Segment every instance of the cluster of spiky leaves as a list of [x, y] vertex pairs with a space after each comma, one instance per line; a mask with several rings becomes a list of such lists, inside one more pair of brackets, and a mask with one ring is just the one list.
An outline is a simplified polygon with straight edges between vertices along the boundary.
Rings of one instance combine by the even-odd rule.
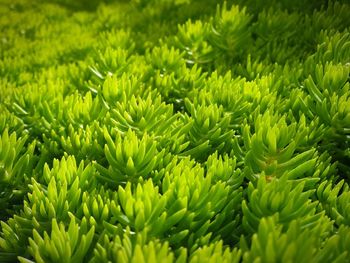
[[135, 0], [125, 1], [56, 0], [48, 1], [0, 0], [0, 168], [0, 262], [194, 262], [350, 262], [350, 32], [350, 5], [344, 1], [271, 1]]

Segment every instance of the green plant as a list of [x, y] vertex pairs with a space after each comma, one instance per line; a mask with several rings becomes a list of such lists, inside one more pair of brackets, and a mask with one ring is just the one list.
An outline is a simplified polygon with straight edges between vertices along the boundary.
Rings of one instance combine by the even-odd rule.
[[229, 1], [191, 0], [107, 0], [46, 0], [40, 1], [0, 0], [0, 262], [211, 262], [349, 262], [350, 232], [350, 92], [349, 88], [350, 58], [350, 4], [346, 1], [287, 0], [271, 1], [233, 0]]

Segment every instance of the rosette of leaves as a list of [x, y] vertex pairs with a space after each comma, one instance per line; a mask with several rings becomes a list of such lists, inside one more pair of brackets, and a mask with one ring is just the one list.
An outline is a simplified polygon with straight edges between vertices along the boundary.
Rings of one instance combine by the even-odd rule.
[[178, 118], [174, 121], [172, 127], [168, 131], [166, 135], [159, 138], [159, 147], [160, 147], [166, 150], [166, 152], [170, 152], [172, 154], [176, 155], [180, 154], [185, 151], [188, 147], [190, 143], [188, 139], [188, 134], [190, 130], [193, 125], [193, 120], [188, 118], [188, 116], [183, 114], [177, 114]]
[[219, 155], [216, 151], [214, 154], [210, 155], [206, 163], [206, 171], [208, 175], [212, 176], [213, 181], [216, 182], [221, 181], [225, 182], [230, 185], [235, 189], [239, 188], [242, 184], [244, 179], [244, 174], [238, 166], [236, 158], [230, 158], [228, 154], [223, 155]]
[[[57, 102], [61, 96], [54, 97], [55, 90], [50, 86], [44, 91], [36, 86], [29, 86], [27, 92], [23, 94], [19, 92], [14, 96], [13, 101], [8, 107], [11, 112], [16, 116], [22, 120], [25, 129], [29, 131], [29, 133], [34, 135], [33, 137], [38, 135], [42, 136], [43, 133], [48, 131], [48, 125], [50, 129], [54, 124], [48, 122], [51, 120], [52, 113], [57, 107]], [[49, 115], [46, 117], [49, 121], [45, 121], [45, 117], [43, 117], [43, 113]], [[48, 105], [48, 100], [52, 103], [50, 108]]]
[[34, 87], [25, 97], [20, 99], [12, 104], [12, 109], [15, 115], [19, 117], [23, 120], [24, 126], [29, 132], [30, 135], [36, 138], [38, 137], [44, 139], [49, 147], [54, 142], [53, 151], [57, 151], [61, 150], [60, 143], [60, 137], [66, 135], [68, 126], [72, 125], [76, 130], [90, 124], [94, 121], [102, 119], [108, 110], [99, 97], [93, 98], [91, 92], [88, 92], [83, 96], [76, 92], [72, 94], [65, 96], [61, 93], [55, 94], [58, 92], [50, 89], [43, 93], [49, 93], [42, 96], [42, 90], [37, 91]]
[[213, 54], [213, 48], [208, 42], [208, 38], [210, 31], [210, 27], [208, 23], [203, 22], [199, 20], [193, 22], [190, 20], [184, 24], [178, 26], [178, 32], [174, 40], [181, 50], [184, 50], [186, 55], [187, 61], [186, 59], [187, 64], [202, 64], [211, 63], [215, 57], [215, 54]]
[[0, 134], [1, 134], [7, 129], [9, 133], [17, 132], [15, 133], [19, 136], [23, 134], [23, 136], [25, 132], [23, 123], [21, 119], [16, 118], [16, 116], [12, 113], [5, 107], [1, 107], [0, 105]]
[[34, 151], [36, 142], [35, 141], [30, 144], [26, 145], [29, 136], [17, 137], [16, 131], [10, 134], [6, 128], [0, 136], [0, 185], [1, 189], [0, 196], [0, 206], [1, 210], [0, 214], [0, 218], [3, 219], [14, 213], [14, 212], [21, 203], [24, 196], [29, 190], [27, 185], [30, 181], [30, 178], [33, 174], [33, 169], [37, 161]]
[[44, 167], [42, 177], [37, 180], [33, 178], [29, 187], [31, 191], [28, 194], [28, 199], [23, 202], [23, 210], [16, 214], [6, 222], [1, 222], [2, 227], [0, 243], [0, 258], [12, 261], [19, 255], [25, 256], [28, 243], [28, 238], [32, 237], [33, 229], [41, 235], [46, 231], [50, 233], [52, 225], [52, 220], [56, 220], [60, 222], [68, 222], [70, 211], [74, 215], [80, 207], [81, 202], [82, 191], [91, 191], [96, 188], [95, 171], [92, 165], [85, 166], [82, 161], [78, 167], [73, 157], [69, 157], [61, 160], [62, 161], [55, 160], [51, 171], [47, 163]]
[[209, 105], [216, 104], [223, 107], [224, 111], [231, 116], [231, 120], [230, 124], [238, 133], [243, 123], [253, 123], [258, 114], [262, 114], [267, 111], [278, 112], [282, 111], [284, 105], [282, 104], [278, 94], [281, 89], [281, 81], [273, 75], [262, 76], [261, 78], [257, 78], [253, 81], [247, 81], [243, 78], [239, 77], [233, 78], [232, 73], [228, 70], [224, 75], [217, 72], [213, 72], [206, 82], [203, 88], [195, 90], [189, 94], [188, 98], [192, 99], [195, 105]]
[[[252, 17], [251, 15], [247, 13], [245, 8], [241, 8], [238, 6], [233, 5], [230, 9], [227, 8], [226, 1], [222, 6], [218, 6], [217, 9], [216, 15], [211, 19], [210, 23], [211, 31], [208, 38], [208, 42], [214, 47], [214, 49], [218, 56], [221, 56], [226, 61], [239, 58], [250, 45], [251, 43], [251, 32], [250, 25]], [[216, 64], [219, 69], [221, 65]]]
[[188, 236], [186, 239], [187, 247], [194, 249], [198, 246], [207, 244], [213, 238], [220, 237], [231, 244], [238, 240], [240, 230], [238, 226], [240, 219], [240, 202], [242, 199], [242, 187], [236, 188], [228, 183], [221, 181], [216, 182], [209, 173], [205, 174], [203, 169], [197, 166], [192, 168], [184, 166], [179, 169], [176, 165], [172, 171], [166, 174], [162, 182], [162, 192], [167, 195], [169, 194], [169, 203], [178, 205], [177, 211], [184, 210], [184, 216], [177, 226], [173, 231], [184, 233], [189, 229]]
[[183, 78], [185, 74], [183, 74], [190, 71], [186, 69], [186, 65], [185, 60], [183, 57], [183, 53], [173, 47], [170, 48], [166, 45], [161, 45], [163, 46], [153, 48], [152, 50], [148, 50], [145, 55], [145, 60], [148, 67], [145, 71], [143, 75], [143, 81], [144, 81], [154, 88], [161, 94], [165, 97], [171, 99], [171, 95], [175, 92], [176, 94], [176, 87], [175, 87], [177, 80]]
[[247, 48], [251, 42], [250, 22], [252, 17], [246, 13], [245, 7], [240, 10], [239, 6], [232, 5], [231, 9], [227, 9], [226, 1], [221, 7], [218, 4], [216, 14], [210, 18], [210, 22], [205, 22], [197, 21], [193, 22], [189, 21], [178, 28], [178, 33], [175, 38], [175, 41], [180, 48], [185, 52], [188, 64], [202, 64], [204, 68], [211, 71], [215, 65], [217, 69], [225, 71], [229, 68], [223, 66], [223, 63], [219, 64], [218, 61], [227, 62], [233, 59], [239, 58], [244, 52], [244, 47]]
[[95, 160], [101, 162], [105, 159], [104, 151], [103, 146], [105, 142], [103, 135], [103, 130], [100, 126], [101, 124], [96, 121], [89, 125], [88, 125], [83, 129], [80, 128], [76, 129], [71, 125], [68, 125], [67, 136], [61, 136], [59, 147], [63, 150], [65, 154], [70, 155], [75, 157], [78, 162], [85, 160]]
[[333, 65], [327, 63], [325, 66], [317, 65], [315, 71], [314, 76], [309, 76], [305, 81], [305, 86], [310, 95], [305, 103], [313, 115], [320, 116], [320, 120], [324, 123], [327, 128], [324, 134], [323, 141], [320, 149], [329, 151], [334, 157], [334, 158], [340, 162], [339, 166], [344, 173], [349, 177], [348, 170], [349, 157], [347, 153], [350, 147], [349, 134], [350, 136], [350, 114], [349, 107], [350, 99], [349, 82], [348, 78], [349, 74], [349, 67], [341, 65]]
[[213, 72], [205, 83], [203, 88], [196, 89], [187, 96], [192, 99], [195, 105], [210, 105], [215, 103], [219, 106], [222, 106], [225, 111], [230, 114], [230, 125], [237, 130], [240, 126], [245, 118], [249, 116], [252, 112], [252, 108], [253, 100], [257, 97], [260, 91], [249, 89], [244, 79], [240, 78], [233, 79], [231, 72], [227, 72], [224, 76], [218, 74], [218, 72]]
[[348, 216], [350, 207], [349, 202], [350, 195], [349, 192], [349, 186], [343, 179], [336, 184], [331, 181], [333, 180], [328, 180], [321, 183], [318, 187], [316, 192], [318, 201], [319, 199], [320, 205], [319, 203], [320, 208], [324, 210], [330, 218], [334, 219], [336, 224], [339, 226], [344, 225], [349, 225], [350, 221]]
[[166, 44], [162, 46], [153, 48], [150, 52], [150, 49], [145, 55], [146, 62], [150, 65], [150, 73], [155, 74], [163, 75], [172, 73], [177, 71], [184, 63], [183, 54], [179, 50], [172, 47], [169, 48]]
[[[157, 142], [150, 136], [146, 133], [139, 139], [135, 132], [130, 129], [123, 136], [118, 132], [116, 132], [114, 141], [106, 128], [104, 130], [104, 134], [106, 142], [104, 149], [107, 161], [108, 161], [109, 165], [108, 169], [95, 162], [96, 167], [100, 173], [100, 179], [115, 185], [116, 184], [124, 184], [129, 181], [134, 182], [151, 177], [152, 173], [151, 172], [157, 167], [158, 163], [164, 156], [164, 150], [160, 152], [157, 149]], [[155, 178], [153, 179], [157, 180], [159, 179]]]
[[[43, 162], [49, 162], [54, 158], [60, 158], [65, 154], [77, 154], [77, 159], [81, 160], [85, 158], [98, 159], [101, 153], [101, 148], [98, 144], [102, 144], [101, 139], [97, 139], [96, 136], [100, 136], [102, 133], [99, 123], [104, 121], [105, 116], [107, 112], [107, 106], [103, 103], [102, 98], [92, 96], [91, 92], [87, 92], [85, 96], [82, 96], [77, 93], [58, 99], [50, 109], [48, 103], [44, 102], [45, 108], [38, 107], [38, 114], [45, 114], [40, 118], [44, 124], [42, 128], [42, 142], [41, 149]], [[90, 148], [94, 148], [95, 152], [86, 152]], [[90, 144], [83, 145], [84, 141]]]
[[[52, 219], [52, 229], [49, 233], [45, 231], [41, 236], [34, 228], [33, 233], [33, 238], [29, 238], [29, 244], [28, 251], [37, 263], [56, 262], [85, 262], [89, 258], [87, 253], [93, 244], [94, 232], [94, 227], [88, 228], [85, 220], [81, 220], [80, 224], [76, 223], [74, 217], [72, 217], [68, 228], [62, 223], [58, 223], [56, 219]], [[23, 263], [33, 262], [28, 259], [19, 256], [19, 261]]]
[[210, 154], [216, 151], [221, 152], [225, 152], [231, 144], [234, 133], [229, 127], [230, 121], [230, 115], [225, 113], [222, 108], [214, 104], [209, 106], [201, 105], [196, 106], [190, 102], [187, 98], [185, 101], [186, 108], [193, 120], [193, 124], [188, 134], [188, 138], [190, 142], [189, 149], [180, 155], [189, 155], [199, 160], [207, 159]]
[[[350, 32], [335, 32], [332, 30], [322, 30], [319, 34], [318, 39], [318, 43], [317, 48], [315, 53], [313, 54], [306, 60], [304, 65], [305, 69], [305, 73], [309, 74], [314, 71], [314, 64], [321, 64], [325, 65], [327, 62], [338, 63], [346, 64], [349, 60], [350, 56], [349, 48], [350, 42]], [[322, 19], [322, 15], [320, 15], [319, 19]]]
[[122, 133], [126, 133], [130, 129], [134, 131], [138, 136], [142, 136], [145, 133], [159, 137], [165, 134], [172, 128], [173, 124], [178, 117], [176, 114], [173, 114], [173, 109], [172, 105], [168, 105], [161, 101], [161, 97], [159, 96], [153, 100], [150, 94], [146, 99], [132, 95], [129, 101], [117, 102], [115, 107], [111, 111], [111, 122], [112, 126], [118, 129]]
[[106, 235], [97, 243], [94, 251], [94, 255], [90, 262], [161, 262], [178, 262], [176, 263], [189, 262], [193, 263], [202, 262], [236, 262], [238, 263], [241, 258], [241, 252], [237, 249], [232, 250], [224, 247], [222, 242], [217, 242], [208, 246], [201, 247], [194, 251], [189, 258], [188, 258], [186, 249], [182, 248], [174, 253], [167, 242], [160, 242], [158, 239], [150, 241], [146, 243], [145, 235], [139, 234], [133, 236], [128, 228], [121, 238], [118, 234], [112, 239]]
[[212, 237], [214, 232], [216, 236], [230, 237], [235, 235], [235, 229], [239, 221], [239, 216], [238, 212], [242, 194], [240, 189], [233, 189], [222, 182], [213, 183], [210, 176], [204, 177], [204, 173], [203, 169], [184, 167], [180, 165], [179, 169], [174, 168], [172, 172], [166, 174], [163, 180], [161, 187], [155, 186], [151, 180], [133, 186], [130, 182], [124, 187], [119, 186], [118, 191], [118, 199], [114, 199], [111, 204], [111, 212], [113, 216], [121, 224], [125, 226], [129, 226], [132, 230], [137, 232], [146, 231], [149, 237], [155, 237], [168, 240], [171, 245], [178, 247], [186, 244], [187, 247], [194, 249], [200, 245], [207, 244]]
[[98, 90], [95, 90], [95, 93], [101, 94], [103, 98], [103, 101], [108, 109], [112, 108], [118, 102], [123, 102], [127, 103], [133, 95], [137, 95], [143, 97], [145, 92], [145, 88], [140, 79], [134, 75], [126, 74], [128, 73], [123, 73], [120, 77], [112, 76], [107, 76], [102, 85]]
[[325, 212], [317, 213], [316, 210], [317, 202], [312, 202], [311, 197], [314, 192], [313, 190], [304, 190], [305, 182], [303, 181], [297, 184], [287, 180], [287, 176], [282, 176], [284, 177], [272, 179], [269, 183], [264, 177], [260, 177], [255, 188], [251, 182], [248, 186], [247, 195], [248, 199], [243, 201], [242, 208], [244, 216], [243, 219], [243, 225], [248, 232], [254, 233], [259, 225], [261, 218], [276, 215], [276, 221], [287, 228], [292, 220], [298, 219], [302, 225], [308, 225], [309, 229], [313, 225], [317, 224], [318, 221], [323, 221], [324, 226], [330, 228], [330, 221], [323, 217]]
[[[103, 103], [99, 97], [93, 97], [91, 92], [87, 92], [84, 96], [79, 95], [78, 93], [74, 93], [73, 95], [65, 97], [64, 100], [64, 106], [62, 110], [63, 112], [63, 118], [67, 120], [66, 123], [68, 123], [75, 127], [79, 127], [80, 128], [93, 122], [94, 121], [103, 119], [107, 111], [107, 107]], [[53, 120], [48, 119], [51, 123]]]
[[130, 56], [130, 52], [126, 49], [119, 48], [115, 49], [111, 47], [107, 47], [104, 51], [97, 51], [97, 57], [95, 60], [96, 65], [90, 67], [91, 74], [91, 78], [88, 84], [92, 86], [97, 86], [103, 84], [104, 80], [109, 76], [121, 76], [125, 72], [129, 71], [128, 68], [132, 62]]
[[350, 218], [349, 214], [350, 210], [350, 202], [349, 204], [350, 198], [350, 192], [346, 186], [346, 190], [345, 190], [340, 194], [336, 200], [336, 204], [332, 208], [331, 214], [332, 218], [334, 218], [338, 226], [340, 226], [345, 225], [350, 226]]
[[185, 107], [184, 104], [184, 98], [187, 97], [190, 92], [195, 89], [200, 89], [204, 87], [206, 80], [206, 73], [202, 71], [202, 68], [195, 65], [189, 68], [182, 64], [182, 67], [178, 69], [177, 75], [165, 76], [159, 76], [155, 78], [156, 82], [165, 87], [158, 91], [163, 96], [165, 101], [170, 104], [173, 104], [176, 111], [183, 111]]
[[[255, 128], [255, 133], [251, 134], [249, 125], [245, 125], [243, 129], [243, 139], [245, 147], [247, 151], [244, 159], [246, 176], [254, 181], [263, 170], [267, 177], [279, 177], [287, 173], [290, 180], [297, 180], [303, 178], [311, 186], [319, 180], [320, 172], [316, 172], [318, 165], [322, 165], [323, 162], [330, 162], [322, 156], [319, 156], [315, 148], [314, 137], [319, 138], [318, 133], [314, 134], [315, 130], [310, 130], [306, 125], [305, 118], [301, 118], [299, 125], [295, 122], [288, 126], [285, 116], [271, 115], [268, 111], [264, 115], [260, 115], [256, 118], [254, 126]], [[327, 176], [323, 173], [322, 177]]]
[[[37, 182], [32, 178], [32, 191], [28, 196], [28, 201], [24, 202], [25, 211], [16, 219], [23, 218], [23, 222], [31, 223], [35, 225], [35, 222], [40, 222], [37, 226], [39, 230], [51, 229], [49, 227], [52, 219], [63, 221], [67, 220], [69, 211], [75, 211], [78, 209], [81, 198], [82, 190], [80, 184], [86, 183], [78, 177], [72, 178], [68, 171], [74, 167], [70, 166], [65, 172], [63, 167], [60, 170], [57, 178], [52, 177], [46, 186]], [[85, 171], [85, 175], [91, 174], [91, 166]], [[47, 165], [44, 169], [51, 174], [55, 172], [49, 172]], [[65, 161], [63, 158], [62, 166], [61, 167], [65, 165]], [[84, 174], [80, 168], [78, 173]], [[72, 161], [68, 159], [68, 164]], [[88, 180], [92, 180], [87, 178], [86, 178]]]
[[305, 229], [298, 220], [292, 221], [287, 231], [283, 230], [283, 226], [278, 224], [273, 217], [262, 218], [259, 227], [258, 232], [253, 235], [250, 249], [242, 238], [241, 244], [243, 252], [243, 262], [254, 262], [257, 260], [264, 262], [291, 261], [292, 262], [325, 262], [330, 260], [337, 262], [346, 262], [349, 251], [345, 244], [349, 243], [348, 233], [349, 229], [342, 227], [338, 234], [332, 236], [325, 241], [322, 223], [318, 223], [313, 229]]
[[[139, 262], [159, 262], [170, 263], [175, 262], [175, 257], [174, 253], [167, 242], [162, 242], [157, 239], [148, 241], [146, 236], [142, 234], [133, 235], [131, 230], [128, 227], [123, 235], [116, 235], [111, 238], [107, 235], [101, 236], [95, 247], [93, 256], [90, 262], [94, 263], [101, 262], [130, 262], [134, 263]], [[179, 258], [177, 258], [176, 262], [185, 262], [186, 256], [186, 250], [182, 250]]]
[[114, 234], [116, 229], [122, 231], [121, 225], [115, 224], [118, 221], [113, 216], [111, 212], [111, 207], [115, 205], [115, 201], [117, 197], [117, 192], [103, 187], [98, 186], [96, 189], [89, 191], [84, 191], [81, 196], [81, 204], [74, 213], [74, 215], [78, 220], [82, 220], [83, 218], [87, 221], [89, 226], [95, 226], [95, 234], [99, 235], [104, 233], [112, 229]]

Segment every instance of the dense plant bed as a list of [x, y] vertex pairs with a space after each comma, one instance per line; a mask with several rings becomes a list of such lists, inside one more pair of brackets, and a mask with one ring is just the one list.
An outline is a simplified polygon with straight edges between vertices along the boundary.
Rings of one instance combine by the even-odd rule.
[[240, 0], [230, 1], [178, 0], [82, 1], [54, 0], [50, 1], [0, 0], [0, 262], [285, 262], [350, 262], [350, 87], [349, 82], [350, 60], [350, 5], [345, 1], [266, 1]]

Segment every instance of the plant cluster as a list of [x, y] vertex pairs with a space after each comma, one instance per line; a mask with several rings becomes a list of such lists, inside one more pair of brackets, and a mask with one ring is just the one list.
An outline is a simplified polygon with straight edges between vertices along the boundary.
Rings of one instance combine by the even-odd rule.
[[0, 0], [0, 262], [188, 262], [350, 262], [350, 5], [345, 1], [283, 1], [126, 0], [122, 1], [54, 0]]

